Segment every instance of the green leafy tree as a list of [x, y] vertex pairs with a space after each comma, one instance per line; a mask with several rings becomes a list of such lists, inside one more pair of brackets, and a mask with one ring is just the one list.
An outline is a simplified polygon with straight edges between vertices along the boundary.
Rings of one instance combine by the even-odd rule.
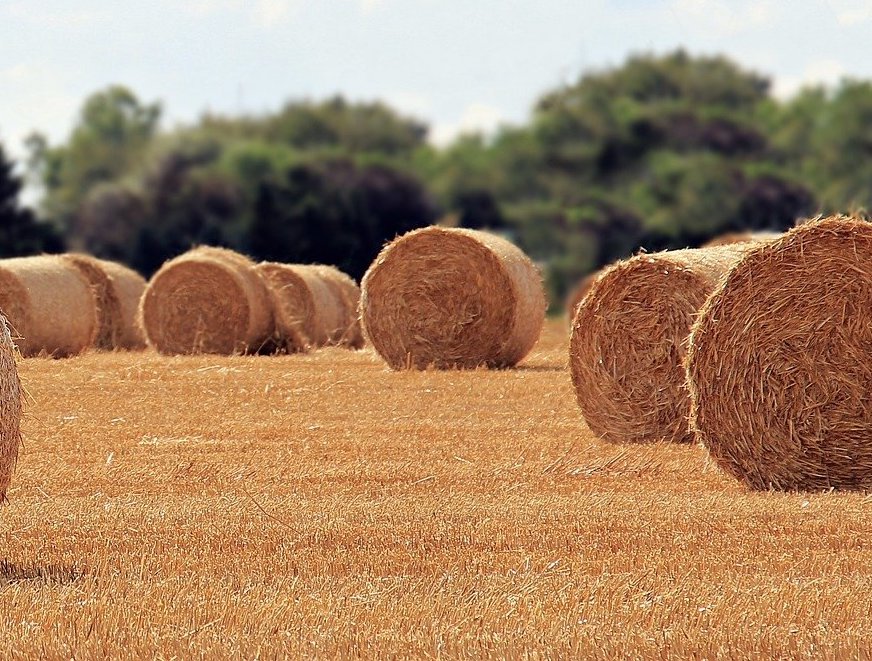
[[78, 121], [65, 145], [51, 148], [43, 136], [36, 134], [28, 141], [31, 149], [30, 170], [40, 175], [45, 193], [43, 209], [46, 214], [64, 225], [73, 223], [73, 218], [92, 189], [99, 185], [120, 180], [135, 173], [142, 165], [148, 148], [156, 132], [161, 112], [160, 104], [144, 104], [128, 89], [122, 86], [113, 86], [89, 96], [80, 112]]

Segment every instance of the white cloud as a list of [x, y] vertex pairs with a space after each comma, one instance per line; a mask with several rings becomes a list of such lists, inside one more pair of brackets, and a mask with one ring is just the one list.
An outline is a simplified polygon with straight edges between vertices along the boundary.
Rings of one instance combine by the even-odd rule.
[[360, 8], [363, 13], [368, 14], [373, 12], [377, 10], [385, 4], [386, 0], [357, 0]]
[[831, 0], [833, 8], [836, 12], [836, 18], [839, 25], [846, 27], [854, 26], [872, 20], [872, 3], [867, 0]]
[[804, 87], [821, 84], [832, 87], [848, 74], [847, 68], [839, 61], [834, 59], [821, 59], [809, 64], [799, 76], [782, 76], [775, 79], [773, 87], [773, 93], [777, 98], [786, 99], [792, 96]]
[[225, 14], [242, 14], [247, 16], [263, 27], [269, 28], [286, 21], [292, 14], [298, 0], [258, 0], [254, 2], [244, 2], [240, 0], [195, 0], [184, 5], [188, 12], [198, 16], [205, 16]]
[[732, 34], [772, 24], [777, 20], [777, 12], [772, 0], [744, 0], [733, 2], [725, 0], [673, 0], [670, 7], [673, 16], [681, 23], [692, 29], [702, 29], [714, 34]]
[[255, 9], [255, 15], [258, 22], [265, 27], [270, 27], [283, 22], [288, 18], [292, 11], [294, 3], [290, 0], [259, 0]]
[[430, 98], [426, 95], [414, 92], [401, 92], [388, 93], [384, 96], [384, 100], [388, 105], [404, 114], [419, 118], [423, 118], [432, 114], [433, 104]]
[[437, 146], [446, 146], [458, 137], [465, 134], [481, 133], [486, 136], [493, 135], [505, 121], [505, 116], [499, 108], [483, 103], [475, 102], [466, 107], [458, 122], [444, 123], [436, 123], [432, 126], [429, 138], [431, 143]]

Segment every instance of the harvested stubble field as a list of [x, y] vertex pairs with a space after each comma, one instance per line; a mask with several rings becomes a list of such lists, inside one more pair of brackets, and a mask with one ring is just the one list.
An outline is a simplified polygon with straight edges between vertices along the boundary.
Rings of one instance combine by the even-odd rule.
[[0, 510], [4, 546], [0, 568], [0, 634], [7, 656], [159, 658], [389, 655], [404, 656], [658, 657], [865, 656], [872, 647], [872, 502], [857, 494], [752, 494], [716, 470], [700, 448], [686, 445], [614, 447], [595, 440], [581, 421], [565, 366], [568, 342], [562, 321], [552, 321], [536, 351], [516, 371], [390, 372], [371, 354], [331, 349], [304, 356], [224, 358], [92, 353], [65, 361], [27, 359], [19, 370], [29, 394], [26, 440], [7, 505]]

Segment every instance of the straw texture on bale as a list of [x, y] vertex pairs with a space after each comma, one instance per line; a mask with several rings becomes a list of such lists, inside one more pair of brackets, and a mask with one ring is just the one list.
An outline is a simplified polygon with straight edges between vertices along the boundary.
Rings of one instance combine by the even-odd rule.
[[139, 322], [138, 315], [139, 305], [147, 284], [145, 279], [137, 272], [122, 264], [101, 259], [100, 263], [112, 283], [116, 298], [119, 302], [121, 315], [113, 340], [113, 347], [119, 349], [143, 349], [146, 345], [145, 334]]
[[193, 354], [202, 353], [229, 354], [257, 351], [269, 340], [273, 331], [272, 309], [267, 288], [255, 269], [254, 263], [243, 255], [221, 248], [199, 247], [169, 261], [153, 276], [143, 295], [140, 308], [141, 321], [149, 343], [163, 354]]
[[138, 305], [146, 284], [144, 279], [136, 272], [120, 264], [77, 253], [70, 253], [61, 257], [77, 268], [90, 284], [93, 291], [97, 308], [98, 330], [95, 342], [96, 347], [102, 349], [132, 349], [144, 347], [144, 336], [136, 321]]
[[21, 440], [20, 425], [22, 406], [21, 386], [16, 366], [14, 345], [5, 318], [0, 315], [0, 501], [4, 501], [17, 459]]
[[58, 357], [74, 355], [93, 345], [98, 329], [97, 310], [93, 291], [88, 281], [75, 266], [58, 256], [43, 255], [0, 260], [0, 310], [7, 318], [21, 354], [27, 356], [43, 354]]
[[703, 308], [692, 333], [687, 365], [692, 404], [691, 423], [696, 435], [720, 467], [754, 489], [817, 490], [833, 488], [868, 489], [872, 486], [872, 287], [872, 224], [858, 220], [834, 217], [802, 225], [775, 242], [754, 248], [732, 271]]
[[683, 362], [688, 338], [696, 314], [724, 275], [753, 244], [741, 244], [734, 246], [685, 250], [639, 255], [611, 266], [597, 279], [580, 306], [573, 323], [570, 345], [570, 370], [578, 404], [590, 429], [602, 439], [613, 442], [685, 442], [693, 439], [688, 427], [689, 403]]
[[724, 245], [730, 245], [739, 243], [766, 242], [772, 241], [780, 237], [782, 233], [766, 231], [752, 232], [735, 232], [727, 233], [717, 236], [706, 243], [701, 247], [714, 247]]
[[321, 265], [314, 265], [313, 268], [332, 291], [335, 298], [338, 302], [340, 315], [337, 323], [327, 328], [328, 344], [346, 346], [355, 349], [361, 348], [365, 343], [361, 325], [359, 312], [361, 291], [357, 284], [350, 276], [333, 266]]
[[584, 276], [570, 291], [565, 303], [565, 309], [570, 325], [571, 325], [577, 312], [578, 308], [585, 296], [591, 288], [596, 279], [602, 271], [597, 271]]
[[275, 325], [274, 349], [290, 353], [305, 351], [311, 348], [325, 345], [331, 340], [331, 334], [341, 325], [344, 312], [341, 301], [314, 266], [265, 262], [257, 265], [257, 271], [267, 286], [272, 302]]
[[368, 341], [392, 368], [472, 368], [483, 366], [499, 368], [513, 366], [525, 356], [537, 341], [544, 321], [546, 301], [539, 270], [523, 252], [505, 239], [481, 231], [430, 227], [405, 234], [384, 248], [363, 278], [361, 305], [363, 326]]

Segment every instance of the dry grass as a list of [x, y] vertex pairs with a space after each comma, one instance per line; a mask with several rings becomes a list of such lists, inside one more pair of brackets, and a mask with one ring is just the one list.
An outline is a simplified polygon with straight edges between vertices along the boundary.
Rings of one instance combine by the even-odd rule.
[[549, 322], [543, 340], [519, 370], [391, 372], [372, 353], [336, 349], [288, 357], [160, 357], [155, 354], [90, 354], [67, 361], [26, 360], [20, 372], [30, 395], [24, 445], [2, 520], [3, 550], [0, 559], [0, 633], [8, 656], [160, 658], [389, 655], [406, 656], [654, 657], [863, 656], [872, 645], [872, 559], [870, 501], [858, 494], [790, 495], [749, 492], [709, 464], [703, 449], [685, 445], [615, 446], [596, 441], [580, 420], [565, 365], [568, 341], [561, 320]]

